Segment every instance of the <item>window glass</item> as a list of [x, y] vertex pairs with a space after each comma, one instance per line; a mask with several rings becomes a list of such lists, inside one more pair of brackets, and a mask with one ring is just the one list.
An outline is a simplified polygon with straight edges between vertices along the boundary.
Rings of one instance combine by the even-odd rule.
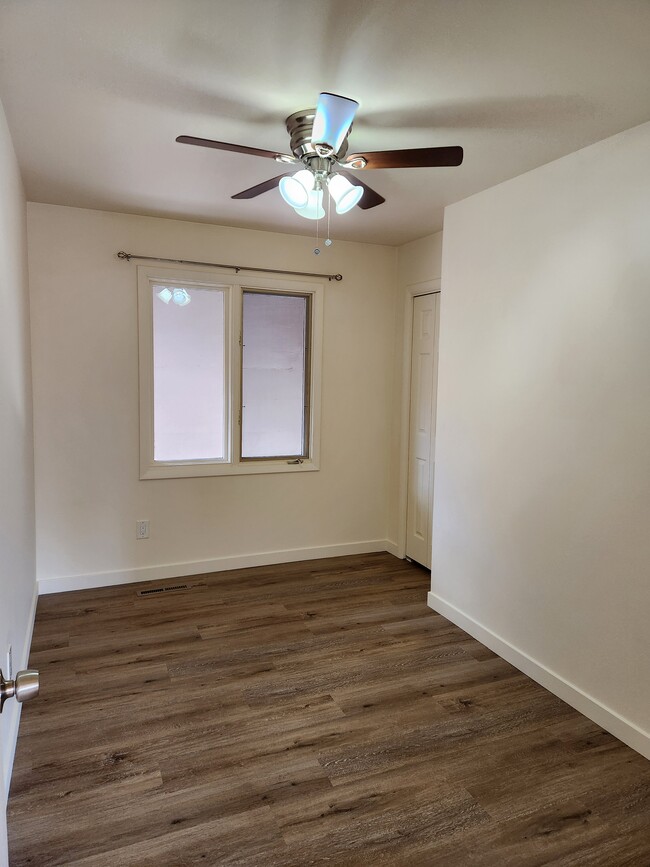
[[306, 432], [308, 428], [308, 338], [309, 300], [307, 296], [247, 291], [243, 292], [242, 403], [242, 459], [277, 457], [304, 457], [306, 453]]
[[160, 461], [207, 460], [227, 460], [227, 439], [225, 435], [226, 406], [225, 359], [225, 313], [224, 292], [217, 289], [184, 288], [180, 285], [153, 285], [154, 460]]

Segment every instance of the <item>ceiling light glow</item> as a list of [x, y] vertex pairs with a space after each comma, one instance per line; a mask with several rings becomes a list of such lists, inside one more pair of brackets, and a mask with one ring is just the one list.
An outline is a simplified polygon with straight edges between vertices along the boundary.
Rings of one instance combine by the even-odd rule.
[[157, 293], [157, 297], [166, 304], [172, 299], [173, 295], [172, 291], [167, 287], [162, 287]]
[[172, 299], [174, 304], [178, 306], [185, 306], [191, 302], [191, 298], [187, 290], [183, 288], [173, 288], [173, 295]]

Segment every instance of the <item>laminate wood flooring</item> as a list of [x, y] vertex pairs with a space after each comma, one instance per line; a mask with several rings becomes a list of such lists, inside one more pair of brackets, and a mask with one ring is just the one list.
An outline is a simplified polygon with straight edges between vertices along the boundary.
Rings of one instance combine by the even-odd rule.
[[24, 707], [8, 808], [11, 867], [192, 867], [196, 865], [439, 865], [443, 867], [542, 867], [650, 867], [650, 763], [425, 606], [430, 573], [383, 553], [233, 571], [188, 579], [195, 589], [138, 597], [142, 584], [45, 596], [39, 600], [30, 664], [41, 671], [42, 695]]

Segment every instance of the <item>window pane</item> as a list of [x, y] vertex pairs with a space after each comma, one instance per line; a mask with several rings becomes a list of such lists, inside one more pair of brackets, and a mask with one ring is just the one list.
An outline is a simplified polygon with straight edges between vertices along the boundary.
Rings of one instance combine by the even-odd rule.
[[258, 293], [246, 291], [243, 296], [242, 431], [242, 458], [305, 456], [307, 357], [307, 333], [308, 297], [302, 296]]
[[[184, 289], [172, 286], [153, 285], [154, 404], [154, 461], [166, 461], [206, 459], [226, 460], [226, 440], [224, 435], [225, 405], [225, 364], [224, 291], [209, 289]], [[189, 302], [180, 294], [174, 295], [175, 288], [189, 297]]]

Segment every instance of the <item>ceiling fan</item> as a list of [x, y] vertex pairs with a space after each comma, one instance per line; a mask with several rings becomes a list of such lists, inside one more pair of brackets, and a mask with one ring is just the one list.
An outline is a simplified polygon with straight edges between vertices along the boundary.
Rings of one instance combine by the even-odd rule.
[[463, 148], [458, 146], [449, 146], [359, 153], [348, 153], [348, 138], [359, 103], [354, 100], [339, 95], [323, 92], [319, 97], [316, 108], [296, 112], [286, 119], [292, 154], [288, 154], [190, 136], [182, 135], [176, 138], [177, 142], [273, 159], [299, 169], [275, 177], [233, 195], [232, 199], [248, 199], [253, 198], [278, 186], [282, 196], [300, 215], [309, 219], [318, 219], [324, 216], [323, 191], [326, 187], [336, 205], [336, 213], [345, 213], [356, 205], [363, 209], [369, 209], [382, 204], [386, 199], [358, 178], [356, 172], [367, 169], [458, 166], [463, 161]]

